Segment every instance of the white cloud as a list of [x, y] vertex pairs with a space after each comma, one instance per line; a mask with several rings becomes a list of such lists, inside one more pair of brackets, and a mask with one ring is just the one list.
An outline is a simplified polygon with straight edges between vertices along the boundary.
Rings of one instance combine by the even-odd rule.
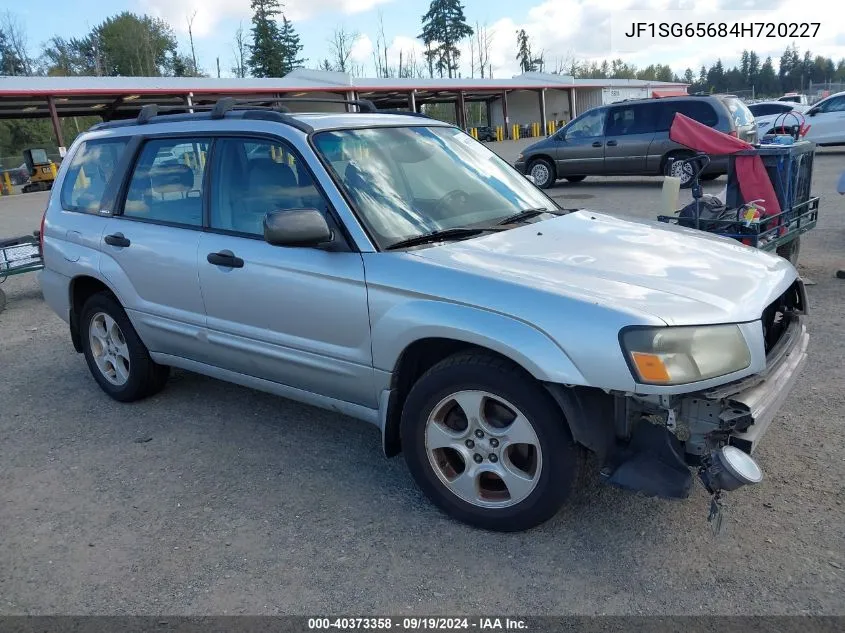
[[[247, 19], [251, 18], [250, 0], [140, 0], [145, 11], [168, 21], [178, 33], [187, 33], [187, 23], [186, 18], [196, 12], [196, 17], [193, 24], [194, 37], [203, 37], [212, 33], [219, 24], [234, 19]], [[393, 0], [287, 0], [281, 8], [288, 19], [295, 21], [307, 19], [324, 14], [347, 15], [368, 11], [380, 4], [391, 2]]]
[[360, 64], [364, 64], [369, 63], [372, 59], [372, 55], [374, 48], [373, 42], [368, 35], [362, 33], [356, 40], [350, 51], [350, 59]]

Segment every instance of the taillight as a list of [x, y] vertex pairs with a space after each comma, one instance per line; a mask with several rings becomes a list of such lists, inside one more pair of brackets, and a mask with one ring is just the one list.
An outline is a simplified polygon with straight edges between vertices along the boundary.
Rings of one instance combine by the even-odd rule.
[[45, 227], [46, 215], [47, 211], [45, 210], [44, 215], [43, 213], [39, 231], [39, 242], [42, 258], [44, 251], [44, 231]]

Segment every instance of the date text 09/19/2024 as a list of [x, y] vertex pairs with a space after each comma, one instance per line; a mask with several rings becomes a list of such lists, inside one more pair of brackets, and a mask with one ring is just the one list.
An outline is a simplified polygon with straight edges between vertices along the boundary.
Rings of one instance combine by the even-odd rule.
[[439, 631], [454, 630], [519, 631], [528, 630], [528, 624], [524, 619], [505, 617], [412, 617], [404, 616], [402, 617], [326, 617], [308, 618], [308, 630], [394, 630], [406, 631], [429, 630]]

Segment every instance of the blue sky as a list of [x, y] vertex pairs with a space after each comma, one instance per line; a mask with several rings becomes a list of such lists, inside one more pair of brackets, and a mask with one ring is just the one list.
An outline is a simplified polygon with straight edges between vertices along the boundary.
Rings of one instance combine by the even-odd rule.
[[[611, 49], [611, 15], [630, 9], [649, 10], [641, 14], [643, 20], [688, 19], [692, 21], [717, 14], [706, 13], [725, 8], [740, 10], [730, 13], [747, 20], [821, 20], [819, 37], [798, 41], [799, 48], [839, 58], [845, 57], [845, 20], [827, 15], [821, 1], [809, 9], [806, 0], [522, 0], [464, 0], [465, 12], [471, 24], [486, 24], [492, 35], [492, 60], [495, 76], [507, 77], [517, 73], [515, 31], [525, 27], [537, 50], [544, 50], [548, 66], [571, 59], [599, 59], [619, 56], [633, 64], [668, 63], [680, 74], [684, 68], [711, 64], [719, 55], [728, 66], [736, 62], [743, 47], [778, 57], [790, 40], [785, 38], [744, 39], [714, 42], [685, 38], [629, 44], [623, 53]], [[216, 73], [215, 60], [219, 55], [224, 76], [233, 64], [232, 38], [240, 20], [249, 29], [249, 0], [65, 0], [51, 4], [48, 11], [40, 4], [18, 2], [7, 7], [25, 26], [33, 54], [51, 35], [80, 36], [109, 15], [125, 10], [156, 15], [167, 19], [173, 27], [183, 52], [188, 52], [186, 17], [197, 11], [194, 28], [199, 65], [209, 74]], [[287, 0], [283, 9], [300, 33], [310, 67], [329, 55], [328, 39], [338, 26], [361, 34], [354, 53], [365, 74], [373, 74], [372, 48], [376, 39], [379, 12], [383, 17], [385, 34], [390, 44], [390, 62], [396, 64], [401, 49], [405, 58], [414, 47], [421, 62], [420, 44], [415, 38], [420, 28], [420, 18], [431, 0]], [[462, 75], [470, 76], [469, 49], [465, 50]], [[668, 9], [685, 11], [664, 13]], [[0, 0], [0, 6], [12, 1]]]

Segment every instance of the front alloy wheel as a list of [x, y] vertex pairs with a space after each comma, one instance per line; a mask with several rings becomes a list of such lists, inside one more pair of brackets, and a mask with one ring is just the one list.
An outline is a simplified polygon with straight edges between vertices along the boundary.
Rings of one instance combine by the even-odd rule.
[[429, 462], [433, 470], [446, 488], [466, 502], [479, 507], [509, 507], [522, 501], [536, 488], [542, 468], [542, 454], [538, 437], [528, 419], [512, 404], [502, 397], [483, 391], [460, 391], [444, 398], [432, 410], [426, 423], [425, 443]]
[[400, 430], [402, 449], [410, 471], [416, 482], [433, 503], [454, 518], [483, 529], [509, 531], [529, 529], [551, 518], [569, 497], [581, 465], [581, 449], [574, 444], [564, 415], [546, 389], [529, 374], [509, 360], [481, 350], [469, 350], [452, 355], [435, 364], [416, 381], [403, 404]]

